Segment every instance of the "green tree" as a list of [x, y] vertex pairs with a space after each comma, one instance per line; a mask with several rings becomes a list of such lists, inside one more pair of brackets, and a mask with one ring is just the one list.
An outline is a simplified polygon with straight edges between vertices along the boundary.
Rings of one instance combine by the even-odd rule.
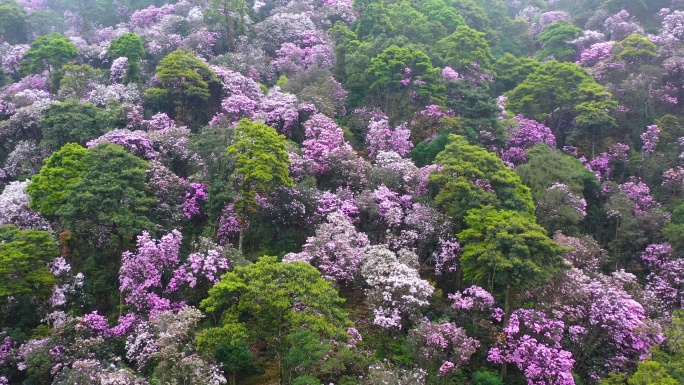
[[23, 7], [14, 0], [2, 0], [0, 3], [0, 34], [8, 44], [16, 44], [25, 43], [27, 38], [27, 16]]
[[[437, 82], [439, 69], [434, 68], [429, 57], [421, 51], [393, 45], [371, 59], [370, 67], [365, 71], [368, 78], [371, 83], [369, 87], [371, 99], [374, 105], [379, 107], [391, 117], [400, 117], [412, 114], [417, 106], [406, 105], [413, 99], [408, 97], [410, 92], [415, 92], [417, 96], [416, 100], [421, 105], [443, 101], [445, 88]], [[416, 87], [413, 81], [407, 83], [406, 79], [417, 79], [421, 83]]]
[[77, 100], [70, 99], [63, 102], [55, 103], [51, 105], [43, 112], [43, 116], [38, 123], [38, 125], [44, 135], [40, 145], [55, 149], [63, 146], [68, 143], [76, 143], [85, 146], [88, 141], [98, 137], [106, 132], [108, 121], [108, 115], [106, 111], [97, 107], [90, 102], [82, 103]]
[[439, 22], [446, 29], [449, 34], [454, 32], [457, 27], [466, 24], [463, 18], [454, 7], [450, 6], [448, 2], [443, 0], [428, 0], [417, 2], [416, 6], [418, 6], [421, 12], [426, 15], [428, 20], [435, 22]]
[[547, 236], [546, 231], [531, 218], [514, 211], [500, 210], [488, 206], [483, 208], [469, 211], [465, 221], [468, 227], [457, 235], [460, 242], [465, 245], [461, 257], [464, 279], [485, 287], [489, 287], [492, 293], [503, 293], [505, 306], [505, 324], [511, 311], [513, 291], [545, 283], [554, 274], [561, 270], [565, 265], [561, 255], [568, 249], [557, 244]]
[[140, 63], [144, 53], [143, 41], [134, 33], [125, 33], [120, 36], [111, 42], [107, 52], [110, 59], [115, 59], [120, 57], [124, 57], [128, 58], [127, 70], [124, 80], [124, 84], [139, 81]]
[[450, 142], [441, 153], [437, 154], [436, 163], [443, 165], [441, 171], [430, 174], [430, 181], [438, 184], [440, 189], [434, 200], [439, 204], [444, 207], [447, 214], [455, 219], [457, 224], [461, 223], [469, 210], [486, 206], [492, 206], [498, 209], [511, 210], [516, 211], [527, 217], [534, 218], [534, 206], [529, 188], [521, 183], [520, 177], [507, 167], [503, 163], [496, 155], [479, 146], [469, 144], [464, 137], [454, 135], [449, 135]]
[[[236, 190], [240, 196], [236, 203], [236, 210], [240, 217], [239, 219], [243, 224], [249, 214], [255, 212], [257, 207], [256, 194], [267, 195], [277, 187], [281, 185], [291, 187], [295, 186], [289, 174], [288, 165], [290, 161], [287, 153], [286, 138], [276, 132], [276, 130], [262, 123], [242, 119], [237, 125], [235, 133], [235, 142], [227, 148], [227, 154], [235, 157], [235, 168], [233, 175], [237, 184]], [[241, 229], [238, 250], [242, 251], [243, 232]]]
[[395, 32], [396, 28], [389, 14], [387, 7], [380, 1], [367, 1], [371, 4], [362, 4], [366, 2], [354, 2], [354, 9], [359, 13], [359, 17], [356, 23], [356, 28], [355, 32], [359, 39], [363, 39], [371, 36], [375, 36], [383, 34], [387, 36], [393, 36]]
[[157, 69], [157, 76], [160, 86], [147, 89], [144, 93], [148, 103], [164, 111], [179, 122], [191, 123], [199, 119], [198, 123], [208, 120], [208, 101], [212, 93], [212, 87], [217, 91], [220, 86], [220, 81], [207, 65], [185, 50], [176, 50], [162, 59]]
[[246, 29], [244, 21], [247, 10], [247, 5], [245, 0], [210, 0], [209, 6], [205, 11], [205, 16], [208, 18], [220, 28], [225, 49], [232, 51], [236, 50], [236, 45], [237, 37], [245, 33]]
[[284, 364], [290, 348], [287, 340], [288, 336], [304, 327], [324, 339], [338, 340], [345, 338], [345, 327], [349, 325], [347, 315], [341, 308], [343, 301], [330, 283], [321, 278], [320, 272], [308, 263], [300, 262], [285, 263], [277, 261], [277, 257], [263, 256], [254, 264], [236, 267], [234, 271], [225, 274], [219, 283], [209, 290], [209, 297], [200, 304], [208, 313], [217, 313], [221, 323], [218, 327], [207, 329], [198, 336], [199, 349], [211, 350], [223, 340], [239, 339], [244, 338], [252, 342], [261, 341], [267, 343], [267, 350], [277, 356], [279, 380], [283, 384]]
[[430, 21], [427, 17], [412, 6], [408, 0], [388, 3], [387, 7], [388, 15], [394, 24], [401, 27], [396, 29], [397, 34], [408, 39], [413, 43], [424, 45], [428, 45], [432, 44], [438, 39], [447, 35], [447, 31], [441, 23]]
[[495, 90], [499, 92], [505, 92], [513, 89], [522, 82], [542, 64], [539, 61], [526, 57], [519, 58], [509, 53], [507, 53], [496, 61], [493, 68], [495, 75]]
[[36, 10], [32, 10], [30, 14], [27, 17], [27, 22], [29, 26], [29, 29], [33, 35], [38, 36], [46, 35], [55, 32], [62, 32], [65, 28], [63, 17], [52, 10], [48, 9], [40, 9]]
[[230, 343], [226, 341], [222, 341], [217, 343], [212, 353], [216, 361], [222, 369], [230, 373], [229, 380], [231, 385], [236, 385], [236, 380], [237, 372], [245, 368], [250, 367], [254, 357], [248, 345], [244, 342], [235, 344]]
[[37, 73], [46, 70], [52, 78], [53, 71], [59, 71], [66, 62], [76, 56], [78, 49], [68, 38], [60, 33], [55, 32], [51, 34], [37, 37], [31, 44], [29, 49], [24, 55], [24, 62], [20, 63], [23, 73]]
[[7, 297], [31, 292], [36, 297], [42, 299], [48, 298], [56, 281], [55, 277], [49, 269], [47, 263], [52, 261], [55, 257], [60, 256], [56, 241], [48, 231], [29, 230], [21, 231], [13, 226], [8, 225], [0, 227], [0, 297]]
[[611, 52], [613, 58], [624, 61], [631, 69], [637, 69], [639, 66], [648, 64], [658, 56], [657, 50], [658, 50], [657, 46], [647, 38], [641, 35], [635, 33], [630, 35], [625, 39], [614, 44]]
[[610, 100], [610, 95], [603, 86], [595, 82], [594, 78], [582, 67], [573, 63], [563, 63], [556, 61], [549, 61], [541, 65], [520, 84], [508, 94], [509, 99], [506, 107], [514, 113], [519, 114], [531, 119], [542, 121], [558, 109], [573, 110], [582, 102], [594, 101], [602, 105], [609, 110], [615, 103]]
[[475, 140], [482, 131], [489, 132], [494, 138], [499, 138], [504, 137], [503, 126], [498, 118], [499, 109], [495, 99], [493, 99], [486, 88], [473, 86], [467, 79], [453, 82], [447, 82], [446, 87], [447, 90], [446, 107], [452, 110], [461, 118], [461, 122], [467, 132], [468, 139]]
[[568, 43], [582, 35], [582, 29], [575, 27], [571, 22], [564, 20], [560, 20], [549, 25], [536, 38], [537, 42], [541, 44], [542, 50], [538, 51], [536, 57], [541, 60], [551, 57], [558, 61], [574, 61], [577, 51], [577, 47]]
[[565, 62], [549, 61], [540, 66], [513, 90], [508, 93], [507, 109], [516, 114], [520, 114], [528, 118], [546, 122], [552, 129], [560, 145], [565, 142], [566, 130], [570, 128], [564, 125], [568, 118], [574, 118], [579, 132], [574, 134], [575, 139], [579, 141], [582, 137], [591, 139], [593, 144], [597, 140], [596, 132], [616, 124], [608, 112], [617, 105], [602, 85], [598, 84], [586, 70], [577, 64]]
[[515, 167], [515, 171], [520, 177], [522, 182], [531, 189], [532, 195], [535, 201], [540, 200], [546, 189], [555, 183], [562, 183], [568, 186], [572, 192], [581, 196], [596, 196], [600, 186], [595, 174], [586, 168], [577, 158], [567, 155], [544, 144], [540, 144], [526, 150], [527, 163]]
[[[485, 34], [465, 25], [456, 28], [453, 34], [437, 42], [435, 48], [440, 55], [444, 63], [457, 71], [464, 71], [476, 69], [479, 71], [491, 72], [494, 60], [491, 54], [490, 48], [485, 38]], [[472, 63], [477, 63], [477, 67], [474, 67]]]
[[62, 70], [63, 75], [60, 80], [58, 93], [58, 97], [63, 100], [66, 99], [73, 99], [80, 100], [88, 97], [93, 88], [93, 84], [104, 84], [108, 79], [104, 70], [93, 67], [87, 64], [65, 64]]
[[31, 183], [26, 187], [26, 192], [31, 198], [29, 205], [31, 209], [39, 211], [42, 215], [49, 216], [53, 216], [56, 212], [67, 200], [67, 192], [80, 181], [81, 175], [84, 171], [86, 167], [86, 163], [85, 159], [88, 152], [84, 147], [74, 143], [70, 143], [65, 145], [58, 151], [52, 154], [45, 162], [39, 173], [33, 176]]
[[103, 143], [90, 149], [84, 159], [86, 167], [78, 181], [66, 192], [67, 200], [56, 212], [65, 227], [79, 234], [85, 235], [112, 234], [117, 238], [117, 251], [121, 252], [131, 241], [134, 235], [145, 229], [150, 229], [154, 227], [147, 215], [156, 201], [147, 195], [146, 173], [149, 163], [129, 153], [121, 146], [107, 143]]
[[628, 385], [677, 385], [680, 383], [668, 374], [664, 367], [660, 363], [649, 360], [638, 363], [638, 369], [628, 380]]

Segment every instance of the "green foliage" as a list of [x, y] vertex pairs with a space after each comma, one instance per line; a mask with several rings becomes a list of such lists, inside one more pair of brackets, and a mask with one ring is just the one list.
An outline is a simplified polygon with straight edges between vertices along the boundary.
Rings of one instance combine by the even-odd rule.
[[[463, 25], [457, 28], [451, 35], [437, 42], [436, 49], [445, 64], [451, 67], [458, 72], [474, 69], [486, 72], [491, 72], [494, 60], [491, 54], [489, 46], [485, 38], [485, 34], [467, 26]], [[473, 67], [472, 63], [477, 63], [477, 68]]]
[[249, 346], [243, 343], [232, 344], [226, 341], [219, 341], [217, 344], [213, 355], [217, 362], [224, 371], [233, 372], [249, 367], [254, 358]]
[[29, 207], [34, 210], [38, 210], [42, 215], [51, 216], [67, 201], [67, 192], [71, 190], [80, 180], [81, 175], [86, 167], [86, 163], [85, 159], [88, 152], [84, 147], [74, 143], [70, 143], [65, 145], [58, 151], [52, 154], [45, 162], [39, 173], [32, 178], [31, 182], [26, 188], [26, 193], [31, 196]]
[[139, 81], [140, 62], [142, 59], [144, 53], [143, 42], [135, 33], [125, 33], [120, 36], [111, 42], [107, 52], [110, 59], [115, 59], [121, 57], [128, 57], [128, 62], [127, 71], [124, 80], [124, 84], [127, 84], [132, 81]]
[[654, 59], [658, 56], [657, 51], [657, 46], [647, 38], [641, 35], [635, 33], [630, 35], [625, 39], [614, 44], [612, 48], [612, 57], [623, 61], [632, 68], [636, 68], [641, 65], [649, 64]]
[[505, 291], [507, 314], [511, 289], [522, 289], [547, 282], [549, 278], [565, 266], [561, 255], [570, 249], [560, 246], [548, 237], [546, 231], [531, 218], [514, 211], [500, 210], [488, 206], [481, 209], [471, 209], [465, 219], [467, 228], [457, 235], [460, 242], [464, 245], [461, 260], [464, 279], [485, 287], [491, 288], [493, 293], [501, 293]]
[[465, 21], [455, 8], [450, 6], [448, 1], [440, 0], [427, 0], [417, 2], [416, 6], [419, 7], [420, 11], [426, 16], [428, 20], [438, 22], [445, 28], [450, 35], [458, 26], [465, 25]]
[[234, 168], [234, 159], [226, 153], [226, 144], [233, 142], [234, 131], [222, 125], [211, 125], [203, 128], [201, 132], [197, 135], [193, 135], [188, 146], [204, 160], [207, 172], [208, 198], [206, 205], [210, 218], [217, 218], [221, 215], [225, 204], [233, 198], [233, 180], [231, 176]]
[[603, 86], [597, 83], [591, 75], [583, 68], [576, 64], [567, 62], [549, 61], [540, 66], [512, 91], [508, 92], [508, 101], [506, 106], [509, 111], [540, 121], [547, 119], [547, 123], [552, 129], [560, 146], [565, 143], [567, 132], [563, 122], [570, 118], [574, 118], [575, 129], [568, 138], [571, 143], [579, 144], [587, 140], [591, 145], [591, 155], [595, 154], [595, 148], [601, 133], [615, 125], [615, 120], [609, 113], [617, 104]]
[[394, 25], [399, 27], [394, 30], [400, 35], [409, 39], [412, 43], [423, 44], [432, 44], [436, 40], [447, 35], [447, 29], [441, 23], [431, 20], [425, 15], [414, 8], [407, 0], [387, 4], [387, 14]]
[[540, 121], [544, 120], [550, 114], [558, 109], [565, 110], [575, 110], [579, 104], [587, 102], [594, 102], [597, 107], [604, 111], [602, 115], [608, 115], [605, 111], [611, 109], [616, 103], [610, 100], [610, 95], [603, 86], [597, 83], [594, 79], [585, 69], [574, 63], [564, 63], [556, 61], [550, 61], [541, 65], [520, 84], [514, 89], [508, 93], [507, 109], [516, 114], [520, 114], [526, 117]]
[[[429, 57], [421, 51], [393, 45], [372, 59], [370, 65], [365, 72], [370, 82], [369, 90], [374, 105], [381, 108], [391, 117], [406, 116], [412, 113], [418, 106], [406, 105], [412, 101], [407, 95], [413, 89], [417, 94], [415, 102], [426, 104], [438, 102], [444, 99], [444, 87], [438, 84], [439, 69], [434, 68]], [[405, 86], [401, 81], [406, 78], [417, 79], [422, 82], [417, 87], [411, 84]], [[410, 74], [406, 74], [406, 69], [410, 69]]]
[[495, 90], [502, 92], [510, 91], [523, 81], [541, 65], [539, 61], [526, 57], [519, 58], [511, 54], [505, 54], [494, 63], [495, 83]]
[[[442, 171], [431, 173], [430, 182], [436, 182], [440, 186], [440, 190], [435, 199], [438, 204], [444, 207], [447, 214], [455, 219], [457, 223], [463, 220], [469, 210], [485, 206], [493, 206], [498, 209], [511, 210], [516, 211], [527, 217], [534, 218], [534, 206], [529, 188], [523, 185], [518, 175], [505, 166], [501, 160], [494, 154], [481, 147], [469, 144], [463, 137], [455, 135], [449, 135], [450, 142], [442, 152], [437, 155], [436, 162], [443, 165]], [[489, 188], [483, 186], [489, 184]]]
[[242, 119], [238, 124], [235, 130], [235, 142], [228, 147], [227, 154], [235, 157], [235, 167], [233, 175], [238, 184], [237, 191], [241, 197], [236, 204], [236, 210], [244, 219], [246, 214], [256, 210], [256, 193], [266, 194], [281, 185], [293, 188], [294, 184], [289, 174], [288, 165], [290, 161], [287, 153], [286, 138], [276, 132], [276, 130], [262, 123]]
[[[287, 335], [285, 339], [289, 349], [284, 357], [283, 362], [290, 372], [290, 376], [299, 378], [308, 377], [312, 379], [328, 377], [332, 375], [335, 376], [343, 371], [345, 367], [343, 360], [335, 351], [335, 346], [330, 341], [322, 340], [321, 336], [305, 328], [301, 328]], [[320, 384], [319, 380], [316, 384]]]
[[25, 43], [27, 38], [27, 16], [23, 7], [14, 0], [2, 0], [0, 3], [0, 34], [8, 44], [16, 44]]
[[320, 380], [319, 381], [316, 377], [309, 375], [303, 375], [303, 376], [296, 377], [292, 383], [292, 385], [323, 385]]
[[47, 263], [52, 261], [55, 257], [60, 256], [56, 241], [48, 231], [29, 230], [21, 231], [10, 225], [0, 227], [0, 297], [5, 297], [29, 293], [40, 299], [48, 298], [56, 281], [55, 277], [49, 269]]
[[77, 65], [75, 64], [67, 64], [63, 66], [62, 74], [59, 85], [58, 95], [60, 99], [74, 99], [79, 100], [88, 96], [93, 87], [93, 83], [104, 83], [108, 80], [105, 71], [86, 64]]
[[[493, 0], [488, 2], [486, 6], [479, 1], [473, 0], [452, 0], [451, 4], [464, 19], [469, 27], [478, 31], [485, 31], [490, 33], [492, 25], [492, 21], [487, 13], [488, 9], [494, 8], [497, 2]], [[504, 7], [504, 13], [505, 11], [505, 5]]]
[[469, 140], [476, 140], [480, 131], [485, 131], [490, 133], [494, 138], [502, 138], [504, 135], [503, 128], [497, 117], [499, 110], [495, 99], [492, 98], [485, 87], [475, 87], [467, 80], [446, 83], [447, 91], [446, 107], [452, 110], [461, 118], [460, 121], [466, 131], [466, 134]]
[[588, 170], [578, 159], [551, 148], [543, 143], [526, 150], [527, 163], [516, 166], [515, 171], [520, 177], [523, 183], [530, 188], [535, 201], [540, 200], [546, 189], [554, 183], [562, 183], [568, 186], [573, 193], [582, 196], [593, 196], [597, 193], [600, 186], [594, 173]]
[[164, 111], [179, 122], [188, 123], [194, 122], [199, 119], [198, 123], [204, 123], [207, 119], [208, 101], [211, 95], [211, 88], [220, 86], [220, 81], [207, 65], [185, 50], [175, 50], [162, 59], [157, 69], [158, 87], [148, 88], [145, 92], [145, 96], [148, 103]]
[[210, 24], [215, 25], [221, 30], [224, 46], [227, 50], [234, 51], [236, 48], [236, 40], [237, 36], [244, 34], [246, 29], [244, 20], [248, 10], [247, 3], [243, 0], [210, 0], [209, 6], [205, 11], [205, 16], [208, 20]]
[[31, 44], [29, 49], [24, 55], [24, 62], [21, 63], [21, 68], [24, 73], [39, 73], [46, 69], [50, 75], [54, 71], [60, 70], [65, 63], [76, 56], [78, 49], [68, 38], [60, 33], [56, 32], [51, 34], [37, 37]]
[[504, 383], [499, 373], [487, 370], [479, 370], [473, 374], [472, 379], [472, 385], [503, 385]]
[[108, 115], [106, 111], [97, 107], [93, 104], [89, 102], [81, 103], [78, 100], [70, 99], [63, 102], [55, 103], [51, 105], [43, 112], [43, 118], [37, 123], [43, 134], [41, 145], [51, 148], [60, 148], [68, 143], [76, 143], [85, 146], [88, 141], [96, 138], [105, 133], [108, 123]]
[[665, 384], [669, 385], [673, 380], [677, 383], [681, 384], [684, 380], [684, 312], [680, 309], [672, 311], [672, 316], [670, 322], [663, 330], [665, 341], [661, 346], [653, 349], [651, 357], [643, 363], [643, 368], [640, 363], [638, 371], [629, 379], [629, 385], [656, 384], [661, 384], [660, 380]]
[[30, 14], [27, 17], [27, 21], [30, 31], [36, 34], [36, 36], [46, 35], [53, 32], [61, 32], [65, 29], [63, 17], [52, 10], [48, 9], [39, 9], [37, 10], [32, 10]]
[[625, 373], [620, 373], [612, 372], [605, 378], [600, 381], [600, 385], [627, 385], [627, 379], [628, 375]]
[[577, 47], [569, 43], [571, 41], [582, 35], [582, 29], [575, 27], [570, 21], [560, 20], [549, 25], [536, 38], [537, 42], [541, 44], [543, 48], [537, 52], [537, 59], [541, 60], [551, 57], [558, 61], [574, 61], [577, 51]]
[[665, 369], [660, 363], [653, 361], [638, 362], [638, 371], [628, 379], [628, 385], [677, 385], [680, 383], [668, 374]]
[[[395, 29], [395, 27], [388, 13], [389, 13], [387, 9], [382, 2], [374, 1], [366, 6], [364, 6], [362, 12], [359, 12], [359, 17], [356, 23], [356, 28], [355, 32], [359, 39], [362, 39], [371, 35], [378, 35], [383, 34], [389, 36], [393, 36]], [[354, 2], [354, 8], [359, 8], [360, 2]]]
[[[285, 263], [277, 261], [275, 257], [263, 256], [256, 263], [245, 266], [238, 266], [231, 272], [225, 274], [219, 283], [209, 290], [209, 297], [202, 301], [201, 305], [208, 313], [218, 313], [221, 324], [217, 327], [205, 330], [197, 337], [201, 349], [209, 349], [224, 336], [253, 342], [260, 341], [266, 342], [268, 351], [273, 353], [282, 361], [296, 364], [297, 359], [303, 358], [313, 335], [319, 339], [332, 339], [339, 340], [345, 336], [345, 328], [349, 323], [347, 315], [341, 308], [343, 301], [329, 282], [322, 279], [320, 272], [308, 263], [300, 262]], [[297, 332], [306, 339], [302, 340], [290, 334]], [[279, 371], [279, 379], [283, 374], [282, 367]], [[307, 356], [307, 360], [314, 360], [313, 356]], [[302, 361], [303, 365], [312, 361]], [[308, 352], [316, 356], [315, 352]]]
[[424, 141], [417, 144], [412, 150], [409, 155], [410, 157], [419, 168], [433, 163], [437, 155], [442, 151], [443, 151], [449, 141], [449, 132], [443, 130], [437, 137], [430, 141]]
[[97, 237], [102, 232], [116, 236], [118, 240], [118, 250], [131, 241], [134, 235], [145, 229], [154, 228], [148, 217], [149, 211], [156, 201], [147, 195], [146, 170], [150, 167], [147, 162], [127, 152], [123, 147], [113, 144], [103, 143], [89, 150], [84, 159], [86, 166], [80, 177], [66, 193], [68, 199], [56, 212], [65, 227], [80, 234], [87, 234]]

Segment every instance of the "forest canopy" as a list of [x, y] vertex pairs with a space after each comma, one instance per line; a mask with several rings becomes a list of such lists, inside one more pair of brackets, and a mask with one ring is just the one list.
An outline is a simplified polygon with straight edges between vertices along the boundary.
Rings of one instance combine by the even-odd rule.
[[684, 2], [667, 0], [0, 0], [0, 384], [251, 385], [647, 385], [684, 383], [684, 125]]

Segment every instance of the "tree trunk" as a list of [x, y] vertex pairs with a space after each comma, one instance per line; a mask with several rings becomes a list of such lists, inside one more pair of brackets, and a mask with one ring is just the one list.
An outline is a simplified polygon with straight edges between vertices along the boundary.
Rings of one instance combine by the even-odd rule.
[[239, 233], [238, 247], [238, 251], [241, 255], [242, 254], [243, 246], [243, 233], [244, 231], [242, 227], [241, 226]]

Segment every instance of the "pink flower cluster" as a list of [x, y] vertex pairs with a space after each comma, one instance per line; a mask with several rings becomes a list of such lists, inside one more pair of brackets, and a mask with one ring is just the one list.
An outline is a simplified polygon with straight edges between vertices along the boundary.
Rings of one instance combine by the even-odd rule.
[[645, 156], [646, 155], [654, 153], [658, 145], [659, 139], [660, 130], [657, 125], [649, 125], [644, 133], [641, 134], [640, 137], [643, 143], [642, 152]]
[[199, 214], [201, 210], [200, 207], [200, 201], [206, 201], [208, 197], [207, 194], [207, 185], [203, 183], [190, 183], [188, 186], [188, 190], [185, 197], [186, 199], [182, 206], [183, 212], [186, 218], [191, 218]]
[[619, 190], [625, 194], [634, 204], [634, 212], [637, 214], [644, 214], [646, 209], [660, 206], [660, 204], [654, 200], [650, 193], [650, 188], [644, 183], [640, 181], [635, 182], [628, 182], [618, 186]]
[[441, 377], [456, 369], [469, 360], [481, 344], [475, 339], [467, 336], [463, 329], [450, 322], [435, 323], [431, 322], [424, 322], [409, 332], [409, 338], [417, 349], [420, 356], [424, 359], [432, 361], [443, 361], [437, 376]]
[[374, 119], [369, 122], [369, 130], [366, 136], [366, 140], [370, 157], [374, 158], [382, 151], [391, 151], [403, 156], [407, 154], [413, 147], [410, 137], [411, 133], [406, 127], [406, 123], [394, 128], [390, 128], [388, 120], [386, 118], [378, 120]]
[[535, 310], [520, 309], [513, 312], [507, 325], [504, 329], [505, 341], [498, 346], [491, 348], [488, 355], [488, 360], [497, 363], [514, 363], [524, 373], [528, 385], [575, 385], [571, 371], [575, 362], [571, 353], [563, 349], [560, 343], [563, 336], [564, 325], [562, 321], [547, 318], [545, 314]]
[[494, 298], [488, 291], [478, 286], [473, 285], [462, 292], [457, 292], [453, 294], [449, 294], [447, 297], [453, 301], [452, 308], [456, 310], [475, 310], [484, 311], [491, 308], [494, 304]]

